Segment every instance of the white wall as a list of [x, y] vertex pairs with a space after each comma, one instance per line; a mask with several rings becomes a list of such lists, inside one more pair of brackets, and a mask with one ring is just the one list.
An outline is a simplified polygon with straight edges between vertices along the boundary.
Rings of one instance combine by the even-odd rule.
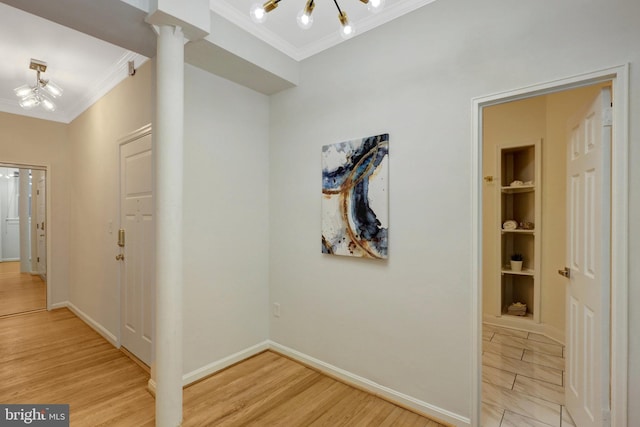
[[268, 310], [268, 178], [269, 174], [268, 137], [268, 97], [191, 66], [185, 67], [185, 97], [184, 258], [184, 372], [188, 373], [266, 340], [268, 336], [267, 314]]
[[[472, 296], [470, 263], [472, 210], [471, 204], [471, 99], [478, 97], [631, 62], [631, 118], [640, 113], [640, 29], [635, 18], [640, 15], [640, 3], [634, 0], [535, 2], [449, 0], [437, 2], [303, 62], [300, 86], [272, 97], [270, 140], [270, 234], [270, 300], [282, 304], [282, 317], [271, 320], [271, 339], [467, 418], [471, 409], [471, 320], [468, 313]], [[390, 132], [390, 257], [388, 263], [326, 256], [320, 254], [320, 149], [321, 145], [384, 132]], [[630, 309], [629, 402], [640, 401], [640, 313]], [[631, 167], [630, 220], [630, 260], [640, 258], [640, 172]], [[640, 164], [640, 123], [631, 119], [631, 165]], [[631, 262], [630, 301], [640, 300], [640, 263]], [[629, 420], [640, 420], [640, 408], [629, 404]]]
[[118, 282], [119, 265], [114, 256], [119, 252], [117, 245], [117, 232], [119, 225], [119, 139], [152, 122], [154, 85], [153, 74], [154, 61], [149, 61], [138, 69], [135, 76], [126, 79], [68, 125], [71, 147], [71, 163], [72, 183], [70, 187], [70, 200], [73, 207], [70, 211], [70, 249], [69, 254], [70, 276], [70, 290], [69, 301], [79, 310], [91, 319], [113, 339], [117, 339], [119, 332], [119, 314], [120, 298]]
[[[184, 259], [184, 374], [190, 373], [267, 339], [268, 245], [268, 98], [188, 65], [185, 70], [185, 100]], [[71, 225], [71, 283], [70, 302], [90, 318], [110, 336], [117, 338], [119, 331], [118, 263], [114, 260], [117, 250], [119, 164], [118, 139], [152, 121], [155, 61], [150, 61], [138, 69], [134, 77], [127, 79], [70, 124], [73, 172]], [[113, 234], [108, 233], [109, 221], [113, 222]]]
[[68, 298], [69, 266], [69, 224], [70, 146], [68, 138], [67, 126], [60, 123], [4, 113], [0, 113], [0, 162], [50, 166], [47, 177], [51, 211], [50, 214], [51, 222], [48, 233], [48, 241], [52, 258], [49, 267], [48, 285], [51, 289], [51, 300], [47, 303], [54, 304], [65, 302]]

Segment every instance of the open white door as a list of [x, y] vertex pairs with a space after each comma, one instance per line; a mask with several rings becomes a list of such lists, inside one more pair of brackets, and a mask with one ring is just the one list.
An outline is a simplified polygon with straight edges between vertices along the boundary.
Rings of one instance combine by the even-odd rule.
[[569, 283], [567, 287], [567, 359], [567, 376], [565, 385], [566, 405], [577, 426], [584, 427], [608, 426], [610, 414], [610, 241], [610, 195], [611, 115], [611, 91], [605, 87], [588, 108], [568, 123], [567, 160], [567, 252]]
[[155, 294], [155, 236], [152, 165], [152, 136], [148, 134], [121, 146], [120, 151], [121, 174], [120, 187], [121, 202], [120, 223], [124, 233], [119, 259], [121, 263], [121, 335], [122, 345], [147, 365], [151, 365], [154, 318]]

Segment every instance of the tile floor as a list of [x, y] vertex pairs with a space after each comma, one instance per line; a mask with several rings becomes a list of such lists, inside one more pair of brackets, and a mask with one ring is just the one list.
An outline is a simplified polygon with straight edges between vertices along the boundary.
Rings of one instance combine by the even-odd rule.
[[482, 427], [523, 427], [527, 426], [540, 427], [575, 427], [564, 405], [564, 346], [540, 334], [483, 324], [482, 380]]

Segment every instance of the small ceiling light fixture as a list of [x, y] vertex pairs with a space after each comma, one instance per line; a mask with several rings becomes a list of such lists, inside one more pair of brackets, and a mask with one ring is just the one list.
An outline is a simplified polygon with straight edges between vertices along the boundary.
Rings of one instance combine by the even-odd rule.
[[[276, 8], [281, 0], [267, 0], [264, 4], [254, 3], [250, 10], [250, 15], [253, 21], [257, 23], [261, 23], [265, 22], [267, 18], [267, 14]], [[315, 0], [307, 0], [304, 8], [298, 13], [297, 18], [298, 25], [303, 29], [307, 29], [311, 27], [313, 23], [312, 13], [315, 6]], [[341, 10], [337, 0], [333, 0], [338, 12], [338, 18], [341, 25], [341, 34], [343, 38], [351, 38], [355, 33], [355, 29], [348, 19], [347, 14]], [[359, 0], [363, 3], [368, 5], [368, 10], [375, 13], [379, 12], [384, 6], [385, 0]]]
[[41, 73], [45, 72], [47, 68], [46, 62], [39, 60], [31, 59], [29, 68], [36, 71], [37, 75], [35, 86], [24, 85], [14, 89], [15, 94], [21, 99], [19, 105], [25, 109], [31, 109], [39, 105], [49, 112], [55, 111], [56, 106], [51, 98], [56, 98], [62, 95], [63, 91], [60, 87], [51, 81], [47, 80], [41, 78]]

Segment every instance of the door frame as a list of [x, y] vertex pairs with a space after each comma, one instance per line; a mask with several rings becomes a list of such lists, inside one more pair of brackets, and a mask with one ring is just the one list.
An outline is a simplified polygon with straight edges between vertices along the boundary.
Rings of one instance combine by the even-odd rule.
[[[45, 171], [45, 196], [46, 222], [48, 228], [52, 224], [51, 214], [52, 216], [51, 200], [52, 176], [50, 164], [26, 163], [6, 161], [2, 160], [0, 163], [0, 167], [16, 168], [23, 169], [35, 169]], [[52, 255], [53, 237], [50, 227], [48, 229], [46, 237], [46, 255], [47, 259], [46, 268], [46, 278], [45, 282], [46, 292], [46, 308], [48, 312], [53, 309], [62, 307], [63, 304], [52, 305], [52, 291], [54, 284], [51, 274]]]
[[471, 266], [471, 335], [472, 339], [471, 364], [471, 424], [480, 426], [481, 412], [481, 400], [482, 296], [482, 149], [483, 109], [490, 106], [591, 85], [608, 81], [612, 81], [612, 95], [614, 102], [611, 153], [611, 301], [610, 336], [611, 426], [627, 426], [628, 301], [628, 199], [629, 180], [628, 171], [629, 138], [628, 129], [629, 105], [629, 63], [609, 68], [472, 99], [471, 177], [472, 235]]

